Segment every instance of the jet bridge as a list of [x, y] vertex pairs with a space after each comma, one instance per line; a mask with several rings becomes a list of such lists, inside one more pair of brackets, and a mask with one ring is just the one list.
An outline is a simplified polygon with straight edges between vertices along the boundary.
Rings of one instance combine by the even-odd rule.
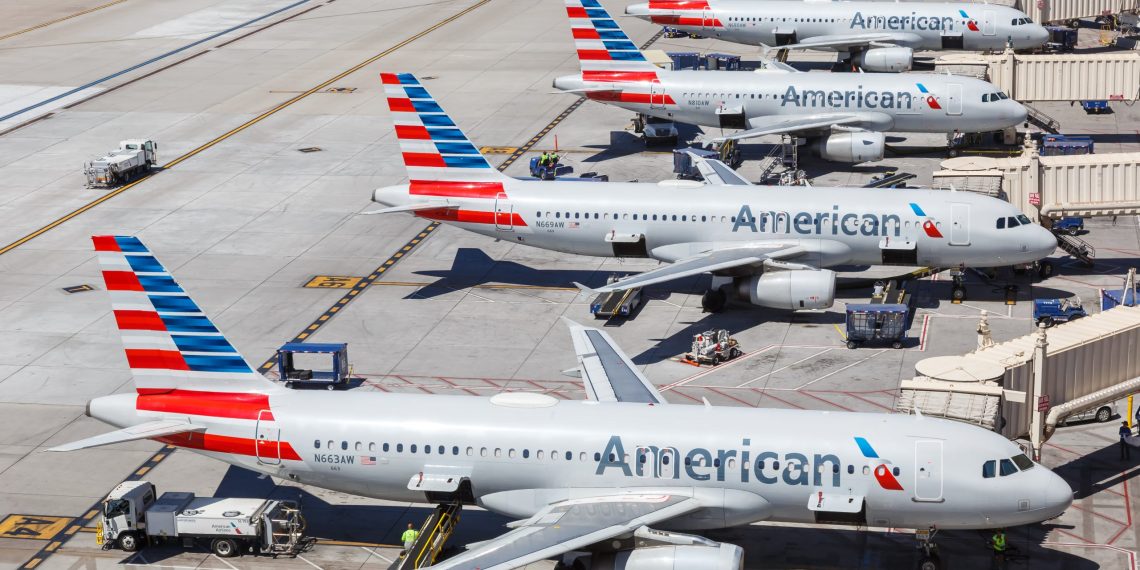
[[1115, 153], [1080, 155], [1041, 156], [1034, 141], [1027, 139], [1021, 156], [1009, 158], [959, 157], [942, 161], [940, 170], [933, 174], [935, 187], [975, 191], [1007, 200], [1030, 217], [1057, 220], [1066, 216], [1084, 217], [1140, 214], [1140, 187], [1136, 182], [1140, 177], [1140, 153]]
[[[1087, 101], [1091, 100], [1134, 101], [1140, 98], [1140, 52], [1127, 51], [1087, 54], [1016, 54], [1010, 49], [1003, 53], [990, 55], [963, 53], [948, 54], [937, 58], [935, 66], [937, 71], [970, 76], [988, 80], [1012, 98], [1020, 102], [1051, 101]], [[1058, 77], [1075, 79], [1066, 81], [1057, 81]]]
[[1140, 345], [1140, 306], [1118, 306], [1103, 312], [1046, 329], [1040, 328], [1032, 334], [999, 344], [990, 342], [984, 315], [979, 327], [979, 349], [959, 357], [938, 357], [916, 362], [916, 379], [902, 382], [898, 410], [908, 412], [916, 409], [923, 413], [984, 425], [993, 425], [995, 430], [1011, 438], [1028, 437], [1037, 456], [1056, 423], [1072, 413], [1118, 399], [1140, 389], [1140, 360], [1135, 349]]

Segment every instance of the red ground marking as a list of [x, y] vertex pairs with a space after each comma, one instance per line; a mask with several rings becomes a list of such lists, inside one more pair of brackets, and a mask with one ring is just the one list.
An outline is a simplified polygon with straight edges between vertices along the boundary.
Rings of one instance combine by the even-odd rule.
[[682, 392], [678, 389], [673, 389], [675, 390], [671, 390], [671, 393], [679, 395], [699, 403], [703, 403], [702, 400], [689, 395]]
[[732, 400], [750, 407], [756, 407], [756, 405], [743, 400], [725, 393], [715, 388], [709, 387], [702, 387], [715, 393]]
[[775, 396], [769, 392], [763, 390], [758, 388], [751, 388], [751, 390], [761, 393], [763, 397], [769, 397], [777, 401], [784, 403], [797, 409], [806, 409], [790, 401]]
[[446, 383], [454, 388], [458, 388], [464, 391], [473, 396], [478, 396], [478, 394], [470, 389], [462, 387], [451, 381], [443, 377], [439, 376], [433, 377]]
[[843, 410], [848, 411], [855, 411], [850, 408], [835, 403], [824, 399], [809, 392], [805, 391], [795, 391], [800, 394], [807, 396]]
[[401, 376], [395, 375], [391, 375], [391, 377], [401, 380], [409, 385], [422, 391], [429, 394], [435, 394], [432, 391]]

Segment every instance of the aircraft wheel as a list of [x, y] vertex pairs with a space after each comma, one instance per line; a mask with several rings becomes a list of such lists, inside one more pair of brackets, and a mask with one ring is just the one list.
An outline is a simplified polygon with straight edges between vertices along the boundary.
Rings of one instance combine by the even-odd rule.
[[964, 301], [966, 298], [966, 290], [964, 287], [956, 286], [952, 289], [951, 296], [952, 299], [958, 301]]
[[1051, 277], [1054, 271], [1053, 264], [1049, 261], [1043, 261], [1039, 263], [1038, 272], [1039, 276], [1043, 279]]
[[939, 559], [930, 557], [924, 557], [921, 561], [919, 565], [920, 570], [940, 570], [941, 566]]
[[117, 542], [120, 549], [127, 552], [134, 552], [140, 549], [140, 542], [139, 538], [136, 534], [129, 532], [121, 534], [120, 535]]
[[725, 307], [727, 303], [727, 295], [723, 289], [714, 289], [706, 292], [702, 297], [702, 307], [705, 312], [712, 313], [717, 313], [722, 311]]

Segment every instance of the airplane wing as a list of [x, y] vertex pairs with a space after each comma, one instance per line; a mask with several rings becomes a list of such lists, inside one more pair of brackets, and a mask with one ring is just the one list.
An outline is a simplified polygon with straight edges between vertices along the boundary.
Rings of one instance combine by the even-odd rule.
[[154, 438], [188, 432], [205, 431], [206, 426], [198, 426], [179, 420], [157, 420], [133, 426], [50, 448], [45, 451], [54, 452], [63, 452], [143, 439]]
[[778, 46], [773, 49], [805, 49], [849, 51], [853, 48], [880, 47], [897, 46], [912, 47], [921, 44], [921, 37], [916, 34], [904, 33], [869, 33], [867, 34], [848, 34], [817, 36], [806, 39], [798, 43]]
[[728, 140], [740, 140], [774, 134], [818, 132], [831, 130], [835, 126], [845, 126], [851, 128], [858, 128], [864, 125], [873, 125], [892, 124], [892, 118], [884, 113], [872, 112], [861, 112], [857, 113], [823, 113], [806, 116], [790, 116], [772, 115], [749, 118], [749, 129], [730, 135], [713, 139], [717, 142]]
[[[708, 272], [713, 272], [751, 265], [759, 265], [771, 260], [791, 257], [806, 252], [802, 246], [787, 247], [782, 244], [769, 246], [759, 245], [739, 247], [711, 251], [704, 254], [680, 260], [670, 264], [626, 278], [591, 291], [603, 293], [650, 285]], [[589, 289], [579, 284], [575, 283], [581, 289]]]
[[435, 570], [464, 569], [478, 568], [482, 570], [507, 570], [552, 557], [632, 532], [642, 526], [654, 524], [690, 513], [702, 507], [698, 499], [684, 496], [651, 494], [626, 494], [614, 493], [557, 502], [546, 507], [530, 518], [517, 524], [514, 529], [496, 538], [480, 544], [473, 549], [428, 568]]
[[569, 319], [562, 317], [569, 327], [578, 361], [580, 374], [584, 382], [588, 399], [598, 401], [609, 401], [657, 404], [668, 404], [653, 384], [645, 378], [628, 358], [616, 345], [608, 334], [595, 328], [585, 327]]
[[694, 154], [689, 153], [693, 158], [698, 170], [708, 185], [752, 185], [752, 183], [740, 175], [726, 164], [718, 160], [701, 158]]

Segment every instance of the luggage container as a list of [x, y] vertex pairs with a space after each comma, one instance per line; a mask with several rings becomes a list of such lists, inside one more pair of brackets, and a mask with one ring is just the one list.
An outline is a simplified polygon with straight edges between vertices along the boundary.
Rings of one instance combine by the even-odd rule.
[[1045, 45], [1046, 50], [1054, 52], [1068, 52], [1073, 50], [1077, 43], [1078, 30], [1065, 26], [1045, 26], [1050, 35], [1050, 39]]
[[712, 150], [696, 147], [691, 147], [682, 149], [675, 149], [673, 152], [674, 172], [678, 178], [695, 180], [700, 178], [701, 176], [690, 153], [699, 157], [704, 158], [718, 160], [720, 159], [720, 153]]
[[[347, 353], [347, 343], [309, 343], [293, 342], [282, 345], [277, 352], [277, 362], [280, 379], [287, 388], [303, 385], [324, 385], [329, 391], [347, 385], [351, 376]], [[331, 356], [332, 368], [325, 370], [315, 370], [296, 367], [295, 354], [308, 354], [313, 355], [326, 354]]]
[[705, 56], [706, 68], [710, 70], [736, 71], [740, 69], [740, 56], [720, 53], [712, 53]]
[[1089, 136], [1079, 135], [1058, 135], [1047, 135], [1044, 137], [1042, 147], [1040, 152], [1041, 156], [1080, 155], [1094, 154], [1094, 142]]
[[1108, 100], [1087, 100], [1081, 102], [1082, 109], [1088, 114], [1101, 114], [1109, 112], [1110, 109]]
[[701, 67], [702, 61], [699, 53], [694, 52], [667, 52], [667, 54], [673, 62], [673, 70], [695, 70]]
[[866, 342], [882, 340], [889, 342], [894, 349], [900, 349], [909, 327], [909, 307], [904, 304], [848, 304], [846, 308], [846, 344], [848, 348], [853, 349]]

